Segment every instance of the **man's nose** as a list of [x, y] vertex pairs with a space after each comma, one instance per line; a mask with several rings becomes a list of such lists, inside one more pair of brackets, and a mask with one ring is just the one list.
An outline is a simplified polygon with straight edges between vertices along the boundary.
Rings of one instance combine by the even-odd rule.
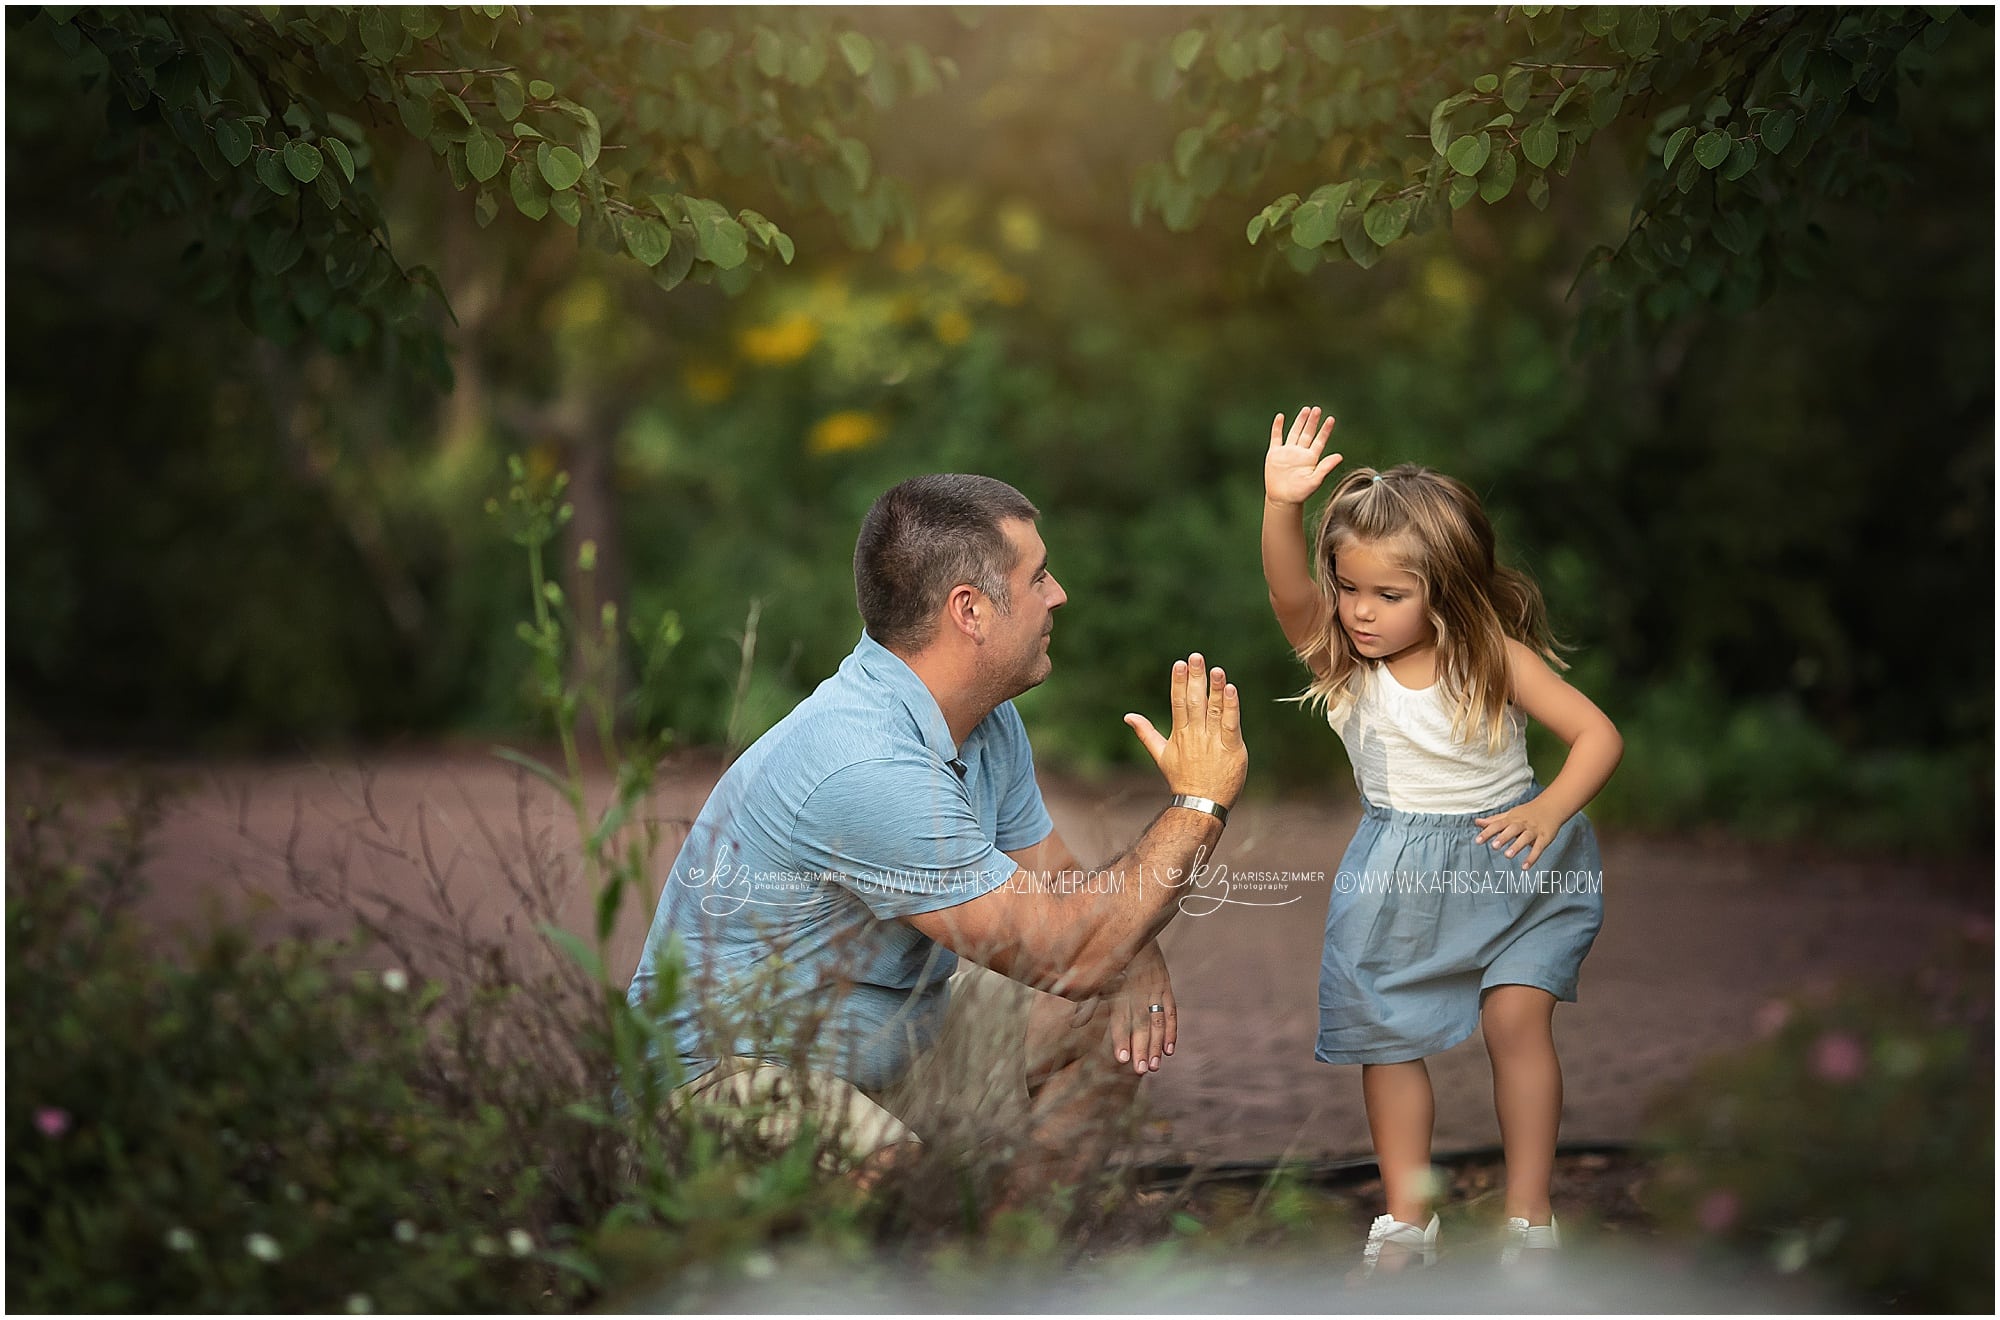
[[1068, 600], [1067, 593], [1051, 573], [1049, 577], [1049, 583], [1055, 595], [1049, 606], [1051, 610], [1061, 607]]

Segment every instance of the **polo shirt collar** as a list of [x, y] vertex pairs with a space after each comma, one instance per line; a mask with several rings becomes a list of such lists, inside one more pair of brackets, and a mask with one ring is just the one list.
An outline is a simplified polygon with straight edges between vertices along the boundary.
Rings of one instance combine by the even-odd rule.
[[949, 726], [933, 694], [903, 659], [868, 635], [864, 630], [853, 653], [863, 673], [887, 687], [901, 702], [912, 716], [923, 742], [946, 763], [956, 762], [960, 751], [952, 736]]

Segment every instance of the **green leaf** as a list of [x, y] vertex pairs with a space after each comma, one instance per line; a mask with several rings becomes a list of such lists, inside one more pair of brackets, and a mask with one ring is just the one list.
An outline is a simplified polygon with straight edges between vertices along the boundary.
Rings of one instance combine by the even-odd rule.
[[387, 64], [399, 54], [406, 36], [392, 18], [389, 9], [379, 6], [369, 6], [361, 8], [358, 18], [358, 29], [366, 54], [378, 64]]
[[473, 178], [483, 184], [495, 177], [504, 166], [506, 155], [504, 146], [496, 135], [483, 127], [477, 129], [465, 145], [465, 155], [467, 167]]
[[1206, 134], [1203, 128], [1198, 126], [1185, 129], [1176, 136], [1172, 153], [1176, 171], [1184, 178], [1191, 174], [1195, 160], [1205, 142]]
[[474, 215], [477, 225], [482, 229], [488, 226], [498, 214], [499, 206], [497, 195], [491, 189], [481, 189], [475, 202]]
[[794, 258], [795, 250], [793, 240], [787, 235], [782, 232], [777, 232], [773, 237], [771, 241], [785, 264], [790, 265]]
[[1537, 173], [1531, 180], [1527, 189], [1528, 200], [1538, 210], [1545, 210], [1550, 199], [1550, 187], [1546, 175]]
[[1246, 238], [1250, 244], [1255, 245], [1268, 224], [1268, 216], [1262, 212], [1252, 217], [1246, 227]]
[[1448, 201], [1452, 210], [1460, 209], [1478, 193], [1479, 185], [1475, 178], [1464, 175], [1455, 175], [1449, 185]]
[[1379, 246], [1386, 247], [1404, 233], [1414, 209], [1415, 198], [1401, 198], [1371, 205], [1363, 216], [1363, 227], [1367, 237]]
[[1184, 72], [1190, 69], [1198, 57], [1207, 40], [1206, 32], [1199, 29], [1188, 29], [1177, 35], [1170, 44], [1170, 54], [1176, 68]]
[[1693, 149], [1694, 157], [1703, 168], [1715, 169], [1726, 160], [1731, 150], [1732, 140], [1727, 132], [1713, 130], [1704, 134], [1697, 140]]
[[864, 35], [850, 31], [839, 34], [837, 41], [841, 54], [854, 76], [865, 78], [873, 67], [875, 55], [873, 43]]
[[1552, 119], [1544, 119], [1531, 126], [1523, 133], [1521, 141], [1522, 150], [1529, 163], [1539, 169], [1544, 169], [1554, 160], [1560, 140], [1559, 132]]
[[1476, 175], [1485, 165], [1491, 154], [1491, 135], [1483, 131], [1477, 135], [1462, 137], [1452, 143], [1445, 154], [1448, 162], [1456, 173], [1467, 176]]
[[355, 164], [350, 150], [346, 143], [337, 137], [330, 137], [325, 140], [327, 154], [331, 156], [344, 177], [350, 184], [354, 182], [356, 171]]
[[420, 139], [428, 139], [432, 131], [433, 115], [427, 98], [408, 96], [397, 96], [396, 103], [403, 122], [409, 134]]
[[601, 131], [597, 117], [592, 110], [567, 99], [557, 98], [554, 105], [577, 124], [577, 151], [585, 168], [593, 167], [597, 162], [601, 149]]
[[537, 147], [537, 167], [554, 192], [560, 193], [573, 187], [581, 177], [584, 169], [583, 162], [576, 152], [565, 146], [554, 145], [545, 141]]
[[1732, 145], [1728, 160], [1722, 170], [1722, 176], [1725, 180], [1734, 181], [1742, 177], [1755, 167], [1758, 154], [1756, 143], [1751, 138], [1736, 139]]
[[701, 256], [720, 270], [730, 270], [742, 265], [747, 258], [747, 234], [742, 224], [729, 215], [726, 209], [712, 199], [688, 198], [684, 204], [695, 228]]
[[212, 88], [218, 92], [228, 84], [232, 68], [232, 61], [227, 47], [214, 37], [202, 36], [197, 43], [202, 61]]
[[240, 120], [219, 118], [213, 124], [216, 145], [223, 158], [232, 167], [240, 166], [249, 158], [254, 146], [253, 138], [248, 128]]
[[516, 163], [509, 176], [510, 193], [519, 211], [528, 218], [539, 221], [548, 214], [550, 207], [549, 193], [537, 169], [527, 161]]
[[1781, 109], [1771, 113], [1763, 119], [1759, 135], [1765, 149], [1774, 155], [1783, 152], [1793, 139], [1797, 124], [1797, 115], [1791, 109]]
[[1495, 152], [1480, 176], [1480, 195], [1483, 201], [1490, 205], [1501, 201], [1511, 192], [1517, 177], [1518, 165], [1512, 150], [1504, 146]]
[[1322, 61], [1331, 65], [1339, 64], [1344, 53], [1344, 40], [1337, 29], [1323, 26], [1310, 29], [1307, 34], [1307, 46]]
[[1433, 109], [1430, 121], [1430, 138], [1433, 149], [1440, 156], [1445, 155], [1449, 141], [1449, 121], [1453, 112], [1473, 99], [1472, 93], [1459, 93], [1438, 103]]
[[510, 129], [517, 139], [528, 139], [543, 140], [544, 136], [541, 132], [525, 122], [515, 122]]
[[317, 148], [301, 140], [293, 140], [284, 147], [283, 154], [285, 166], [294, 178], [301, 182], [310, 182], [317, 177], [323, 167], [323, 158]]
[[604, 981], [605, 971], [601, 956], [581, 939], [573, 933], [551, 924], [543, 924], [538, 929], [543, 936], [564, 951], [573, 962], [597, 981]]
[[1663, 167], [1671, 170], [1682, 148], [1693, 134], [1694, 130], [1692, 126], [1684, 126], [1673, 134], [1666, 144], [1663, 156]]
[[1511, 66], [1503, 81], [1502, 88], [1503, 103], [1509, 111], [1519, 114], [1524, 110], [1532, 94], [1535, 70]]
[[1259, 36], [1257, 48], [1257, 70], [1268, 73], [1276, 70], [1283, 61], [1286, 45], [1285, 30], [1280, 24], [1267, 27]]
[[1485, 74], [1475, 78], [1473, 85], [1475, 91], [1482, 94], [1488, 94], [1497, 90], [1500, 86], [1500, 80], [1497, 75]]
[[525, 91], [517, 74], [508, 72], [493, 77], [494, 108], [501, 118], [509, 122], [519, 119], [524, 112], [526, 101]]
[[865, 190], [869, 181], [872, 165], [869, 149], [864, 142], [853, 138], [841, 138], [838, 143], [836, 149], [843, 163], [847, 168], [857, 191]]
[[573, 227], [579, 224], [582, 214], [582, 200], [580, 194], [573, 190], [564, 190], [551, 193], [549, 201], [550, 209], [560, 218]]
[[659, 219], [647, 216], [622, 216], [618, 216], [618, 228], [627, 250], [647, 268], [655, 267], [666, 257], [671, 245], [671, 234], [667, 225]]
[[696, 37], [692, 46], [696, 68], [704, 71], [712, 68], [722, 60], [733, 44], [733, 38], [728, 32], [704, 28]]
[[1254, 68], [1252, 56], [1244, 42], [1235, 38], [1227, 38], [1219, 44], [1215, 53], [1216, 64], [1220, 72], [1231, 81], [1240, 81], [1250, 75]]
[[824, 72], [828, 62], [828, 53], [823, 43], [815, 38], [796, 43], [788, 54], [786, 74], [787, 80], [800, 87], [809, 87], [815, 84]]
[[753, 42], [754, 59], [758, 70], [767, 78], [776, 79], [783, 73], [785, 62], [784, 46], [778, 34], [767, 27], [760, 27], [755, 30]]
[[528, 94], [531, 99], [537, 101], [544, 101], [554, 97], [556, 89], [552, 83], [541, 79], [533, 79], [528, 84]]
[[1303, 203], [1293, 215], [1291, 231], [1293, 242], [1301, 247], [1316, 248], [1324, 245], [1336, 230], [1338, 208], [1329, 206], [1326, 202], [1315, 199]]
[[280, 152], [269, 150], [255, 152], [255, 172], [269, 190], [281, 196], [290, 195], [295, 189], [295, 185], [285, 167]]

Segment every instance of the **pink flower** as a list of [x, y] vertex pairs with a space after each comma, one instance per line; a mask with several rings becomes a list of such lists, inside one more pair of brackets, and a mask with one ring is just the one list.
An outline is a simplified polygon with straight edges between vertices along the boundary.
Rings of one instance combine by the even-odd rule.
[[71, 1126], [71, 1117], [66, 1110], [54, 1107], [41, 1107], [36, 1112], [34, 1121], [37, 1128], [45, 1137], [52, 1139], [61, 1137]]
[[1866, 1055], [1861, 1043], [1851, 1034], [1844, 1032], [1828, 1032], [1820, 1037], [1814, 1050], [1813, 1071], [1820, 1079], [1836, 1082], [1848, 1082], [1858, 1079], [1865, 1069]]
[[1731, 1191], [1725, 1189], [1712, 1192], [1700, 1203], [1697, 1212], [1697, 1219], [1703, 1229], [1712, 1234], [1718, 1234], [1726, 1230], [1737, 1218], [1740, 1206], [1737, 1196]]
[[1784, 1000], [1772, 999], [1761, 1005], [1754, 1015], [1753, 1024], [1757, 1039], [1768, 1040], [1776, 1036], [1790, 1020], [1793, 1011], [1790, 1003]]

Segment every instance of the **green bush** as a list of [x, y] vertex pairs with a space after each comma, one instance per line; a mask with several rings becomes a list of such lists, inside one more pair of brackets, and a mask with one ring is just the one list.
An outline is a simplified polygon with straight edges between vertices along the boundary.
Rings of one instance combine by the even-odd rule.
[[1845, 1286], [1867, 1307], [1905, 1311], [1990, 1312], [1993, 1304], [1993, 1158], [1992, 953], [1990, 925], [1981, 924], [1910, 983], [1891, 986], [1855, 985], [1815, 1006], [1773, 1000], [1758, 1023], [1766, 1039], [1749, 1050], [1719, 1058], [1656, 1103], [1651, 1132], [1665, 1152], [1652, 1201], [1664, 1224], [1764, 1254], [1781, 1273], [1810, 1267]]
[[547, 1200], [536, 1151], [520, 1148], [508, 1117], [440, 1079], [440, 988], [414, 985], [406, 972], [361, 970], [356, 944], [286, 941], [259, 949], [241, 930], [219, 926], [172, 959], [150, 948], [132, 910], [136, 853], [117, 852], [87, 867], [50, 852], [47, 813], [29, 811], [17, 824], [7, 895], [8, 1127], [8, 1307], [35, 1311], [519, 1309], [577, 1291], [549, 1266], [536, 1208]]

